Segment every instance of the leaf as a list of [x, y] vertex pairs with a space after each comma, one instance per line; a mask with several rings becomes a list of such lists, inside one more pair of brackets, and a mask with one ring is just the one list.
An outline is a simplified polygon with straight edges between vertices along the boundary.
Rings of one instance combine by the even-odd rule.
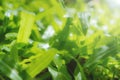
[[53, 66], [48, 67], [48, 69], [51, 74], [53, 78], [53, 80], [72, 80], [70, 74], [69, 74], [65, 65], [61, 66], [61, 69], [59, 70], [53, 68]]
[[75, 80], [82, 80], [81, 75], [81, 73], [79, 71], [75, 76]]
[[82, 30], [85, 36], [87, 34], [88, 26], [89, 20], [88, 22], [89, 15], [88, 17], [87, 13], [79, 13], [79, 19], [81, 24]]
[[17, 38], [17, 42], [20, 43], [28, 43], [31, 32], [35, 19], [35, 16], [33, 14], [26, 12], [21, 12], [21, 16], [20, 27]]
[[41, 35], [40, 35], [38, 27], [35, 25], [34, 25], [31, 36], [35, 41], [40, 41], [41, 39]]
[[48, 68], [54, 80], [61, 80], [62, 79], [67, 80], [71, 80], [71, 77], [69, 73], [65, 64], [65, 62], [59, 54], [56, 54], [53, 61], [54, 62], [57, 69], [53, 69], [55, 68], [51, 65], [48, 67], [50, 68]]
[[[72, 22], [72, 18], [67, 18], [66, 24], [65, 24], [63, 29], [54, 37], [53, 36], [53, 40], [52, 38], [51, 41], [54, 47], [59, 48], [57, 49], [62, 49], [65, 44], [65, 42], [66, 42], [70, 32], [70, 26]], [[61, 45], [62, 45], [62, 46], [61, 47]]]
[[[77, 72], [81, 72], [76, 75], [81, 75], [81, 77], [79, 77], [83, 80], [86, 80], [86, 76], [83, 68], [80, 63], [79, 63], [77, 59], [76, 59], [72, 56], [69, 54], [68, 55], [69, 57], [74, 60], [77, 64], [77, 69], [76, 67], [77, 71], [75, 71], [75, 76]], [[76, 79], [76, 76], [75, 77]]]
[[8, 33], [5, 35], [6, 39], [7, 40], [11, 40], [16, 39], [17, 35], [17, 33]]
[[0, 61], [0, 71], [13, 80], [23, 80], [18, 74], [18, 72], [7, 64], [7, 63], [1, 60]]
[[[43, 52], [45, 53], [40, 53], [40, 54], [34, 57], [34, 58], [28, 66], [27, 70], [28, 74], [32, 77], [34, 77], [39, 73], [50, 64], [50, 63], [53, 59], [54, 55], [58, 52], [57, 51], [56, 49], [48, 49], [50, 50]], [[41, 52], [40, 50], [39, 52]]]
[[62, 58], [59, 54], [56, 54], [53, 61], [54, 61], [55, 64], [58, 69], [59, 70], [62, 66], [63, 65], [65, 64], [64, 60]]

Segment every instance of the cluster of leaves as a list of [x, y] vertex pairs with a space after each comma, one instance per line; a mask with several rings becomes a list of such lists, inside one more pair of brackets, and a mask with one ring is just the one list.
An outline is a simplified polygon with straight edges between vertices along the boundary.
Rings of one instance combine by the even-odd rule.
[[118, 80], [120, 76], [119, 71], [120, 73], [120, 62], [119, 64], [120, 56], [120, 35], [118, 27], [119, 25], [119, 13], [117, 9], [114, 10], [104, 4], [106, 1], [99, 2], [96, 0], [39, 0], [0, 0], [0, 80], [58, 80], [103, 80], [116, 79]]

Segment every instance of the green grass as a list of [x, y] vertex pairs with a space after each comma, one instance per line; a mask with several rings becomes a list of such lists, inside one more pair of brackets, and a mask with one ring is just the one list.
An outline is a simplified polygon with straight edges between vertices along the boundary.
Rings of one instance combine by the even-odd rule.
[[0, 3], [0, 80], [119, 80], [120, 76], [120, 62], [119, 64], [120, 56], [120, 32], [119, 28], [120, 24], [119, 23], [120, 19], [118, 17], [120, 12], [118, 7], [112, 8], [109, 3], [105, 0], [99, 2], [95, 1], [91, 2], [86, 0], [46, 0], [1, 0]]

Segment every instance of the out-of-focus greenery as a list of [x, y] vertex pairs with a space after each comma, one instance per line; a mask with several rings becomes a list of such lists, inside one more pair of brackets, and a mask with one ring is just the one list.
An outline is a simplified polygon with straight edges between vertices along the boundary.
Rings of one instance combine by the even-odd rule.
[[120, 22], [119, 24], [120, 18], [120, 12], [119, 10], [120, 6], [114, 3], [114, 0], [57, 0], [0, 0], [0, 80], [119, 80], [120, 76], [120, 29], [119, 31]]

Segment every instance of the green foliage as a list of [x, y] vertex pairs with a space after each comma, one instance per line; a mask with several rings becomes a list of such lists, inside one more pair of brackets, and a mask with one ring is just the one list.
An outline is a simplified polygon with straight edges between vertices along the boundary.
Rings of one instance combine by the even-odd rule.
[[120, 56], [120, 30], [118, 29], [120, 25], [119, 22], [120, 21], [119, 17], [119, 5], [114, 8], [108, 0], [50, 0], [0, 0], [0, 80], [104, 80], [119, 80], [120, 76], [119, 72], [120, 70], [120, 62], [119, 64]]
[[21, 16], [20, 27], [17, 38], [17, 42], [19, 43], [19, 42], [23, 43], [27, 43], [29, 39], [29, 37], [31, 33], [32, 27], [34, 23], [34, 19], [35, 17], [31, 14], [25, 12], [21, 12]]

